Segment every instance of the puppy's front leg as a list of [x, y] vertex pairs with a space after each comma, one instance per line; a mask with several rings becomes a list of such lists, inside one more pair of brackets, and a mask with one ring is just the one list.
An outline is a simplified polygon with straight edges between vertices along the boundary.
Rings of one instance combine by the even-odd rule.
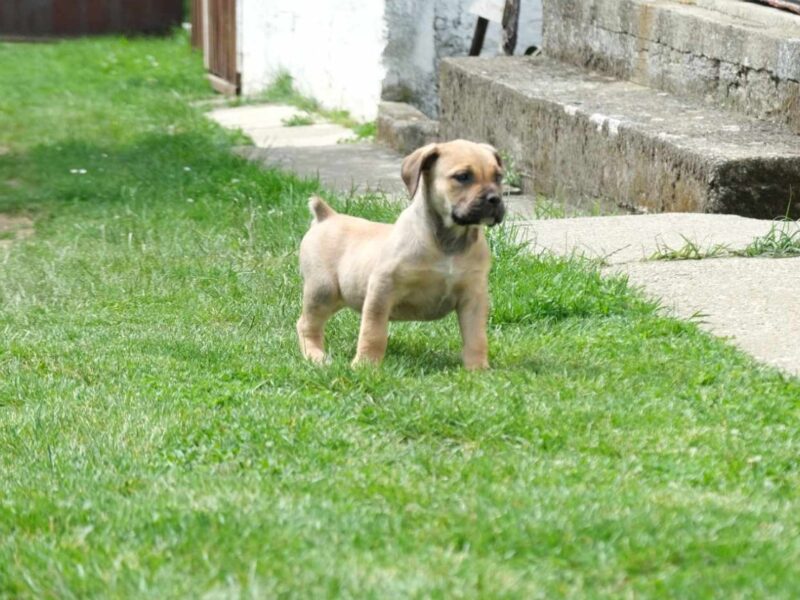
[[353, 366], [365, 363], [379, 364], [385, 355], [388, 339], [388, 327], [389, 319], [392, 308], [392, 286], [390, 277], [382, 275], [373, 275], [370, 279], [365, 300], [362, 309], [362, 318], [360, 328], [356, 355], [353, 361]]
[[488, 290], [486, 284], [468, 290], [457, 306], [458, 319], [463, 343], [463, 360], [465, 368], [469, 370], [484, 369], [489, 368], [488, 357], [487, 326], [488, 322]]

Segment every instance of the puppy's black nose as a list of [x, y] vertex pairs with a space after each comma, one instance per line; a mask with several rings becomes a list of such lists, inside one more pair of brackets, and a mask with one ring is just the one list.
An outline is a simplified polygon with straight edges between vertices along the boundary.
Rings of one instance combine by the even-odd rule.
[[498, 205], [501, 201], [501, 197], [499, 195], [495, 194], [491, 194], [486, 196], [486, 200], [490, 205], [494, 206]]

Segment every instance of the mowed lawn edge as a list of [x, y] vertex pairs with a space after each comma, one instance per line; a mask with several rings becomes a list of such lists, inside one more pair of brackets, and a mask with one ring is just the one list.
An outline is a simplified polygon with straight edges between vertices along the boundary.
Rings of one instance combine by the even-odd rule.
[[34, 217], [36, 234], [0, 251], [0, 595], [11, 597], [167, 597], [224, 596], [491, 597], [746, 596], [797, 597], [800, 557], [799, 384], [687, 324], [664, 317], [620, 278], [602, 278], [592, 265], [530, 255], [515, 243], [511, 226], [492, 230], [490, 373], [463, 372], [456, 321], [393, 325], [386, 363], [379, 369], [349, 369], [358, 329], [358, 315], [342, 312], [328, 326], [332, 364], [320, 369], [301, 362], [293, 329], [301, 303], [296, 247], [309, 222], [306, 197], [320, 191], [340, 211], [390, 221], [399, 208], [376, 197], [341, 197], [285, 173], [261, 170], [229, 153], [241, 139], [206, 121], [196, 103], [209, 98], [199, 58], [179, 35], [168, 39], [105, 38], [38, 45], [0, 44], [0, 164], [0, 210]]

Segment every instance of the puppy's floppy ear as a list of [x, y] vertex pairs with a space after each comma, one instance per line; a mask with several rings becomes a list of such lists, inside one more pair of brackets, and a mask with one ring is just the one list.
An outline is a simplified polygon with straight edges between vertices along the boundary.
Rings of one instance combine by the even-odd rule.
[[402, 178], [409, 192], [411, 198], [413, 199], [416, 193], [421, 175], [431, 167], [439, 156], [438, 145], [434, 143], [422, 147], [416, 150], [405, 158], [402, 164], [401, 172]]
[[483, 143], [479, 145], [491, 152], [494, 156], [496, 160], [499, 167], [503, 169], [503, 162], [498, 150], [489, 144]]

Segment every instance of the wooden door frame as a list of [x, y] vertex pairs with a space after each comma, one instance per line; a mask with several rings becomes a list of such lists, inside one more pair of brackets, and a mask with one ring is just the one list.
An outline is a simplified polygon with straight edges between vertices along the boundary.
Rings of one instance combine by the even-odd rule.
[[[239, 68], [237, 37], [237, 16], [238, 0], [194, 0], [194, 6], [200, 11], [192, 18], [193, 26], [202, 30], [202, 35], [192, 36], [194, 45], [202, 47], [206, 77], [215, 90], [226, 95], [238, 95], [241, 89], [241, 79]], [[227, 19], [223, 24], [217, 21], [221, 12], [227, 8], [229, 13], [232, 5], [233, 14], [227, 14]]]

